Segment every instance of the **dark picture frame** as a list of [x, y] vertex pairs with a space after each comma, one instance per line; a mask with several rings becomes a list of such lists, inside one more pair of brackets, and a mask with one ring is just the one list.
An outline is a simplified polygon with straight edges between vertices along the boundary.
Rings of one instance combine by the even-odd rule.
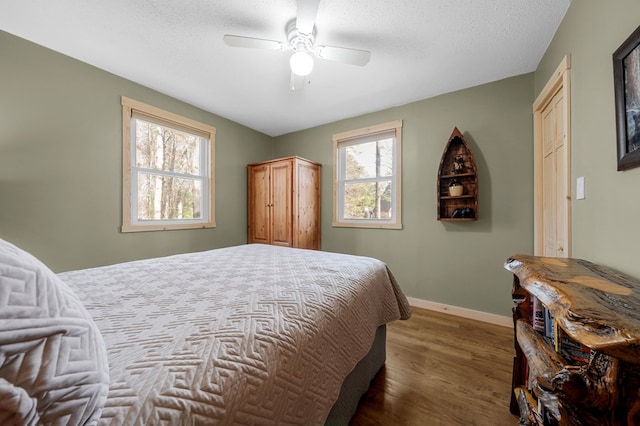
[[640, 166], [640, 27], [638, 27], [622, 44], [613, 54], [614, 87], [617, 137], [617, 171], [626, 170]]

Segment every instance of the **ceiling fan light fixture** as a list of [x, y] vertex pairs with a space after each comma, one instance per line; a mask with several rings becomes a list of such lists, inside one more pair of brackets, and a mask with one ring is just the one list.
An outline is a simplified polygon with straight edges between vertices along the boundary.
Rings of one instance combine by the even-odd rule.
[[313, 58], [305, 51], [296, 51], [290, 58], [290, 63], [291, 71], [295, 74], [299, 76], [307, 76], [312, 72], [314, 64]]
[[307, 77], [314, 70], [314, 56], [319, 59], [361, 66], [365, 65], [370, 61], [371, 51], [332, 46], [315, 46], [316, 30], [315, 21], [318, 10], [318, 6], [321, 0], [295, 0], [297, 4], [297, 14], [295, 18], [288, 21], [286, 28], [287, 42], [227, 34], [222, 39], [228, 46], [276, 50], [292, 50], [293, 54], [289, 57], [291, 70], [290, 89], [294, 91], [301, 90], [309, 81]]

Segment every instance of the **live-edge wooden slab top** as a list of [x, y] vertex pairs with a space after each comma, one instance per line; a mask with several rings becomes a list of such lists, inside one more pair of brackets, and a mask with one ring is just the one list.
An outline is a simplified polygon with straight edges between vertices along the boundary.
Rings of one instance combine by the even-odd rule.
[[551, 312], [557, 322], [572, 338], [597, 351], [636, 364], [640, 364], [640, 282], [602, 266], [580, 259], [552, 258], [522, 255], [514, 255], [505, 262], [504, 267], [517, 276], [520, 286], [539, 299]]

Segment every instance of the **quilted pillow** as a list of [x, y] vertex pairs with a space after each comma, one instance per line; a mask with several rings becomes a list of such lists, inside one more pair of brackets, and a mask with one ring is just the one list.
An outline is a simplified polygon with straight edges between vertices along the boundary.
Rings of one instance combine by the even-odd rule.
[[88, 313], [71, 289], [43, 264], [30, 254], [5, 241], [0, 238], [0, 424], [50, 424], [63, 425], [96, 424], [99, 418], [107, 398], [109, 378], [106, 350], [102, 336]]

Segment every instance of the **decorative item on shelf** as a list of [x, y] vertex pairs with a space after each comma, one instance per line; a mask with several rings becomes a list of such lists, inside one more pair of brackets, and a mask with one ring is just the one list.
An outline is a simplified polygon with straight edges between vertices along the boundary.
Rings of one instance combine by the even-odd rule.
[[453, 213], [452, 214], [451, 218], [456, 219], [464, 219], [462, 218], [469, 219], [474, 218], [474, 210], [471, 208], [466, 207], [468, 208], [461, 208], [455, 209]]
[[452, 196], [459, 196], [463, 195], [464, 187], [458, 180], [454, 179], [449, 183], [449, 195]]
[[456, 155], [454, 159], [454, 160], [452, 168], [452, 174], [460, 174], [465, 172], [464, 161], [463, 157], [460, 155]]

